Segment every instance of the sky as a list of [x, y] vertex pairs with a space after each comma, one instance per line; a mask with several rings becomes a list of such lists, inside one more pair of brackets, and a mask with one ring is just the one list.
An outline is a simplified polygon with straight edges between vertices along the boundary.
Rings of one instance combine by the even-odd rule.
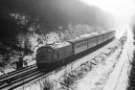
[[103, 10], [112, 14], [116, 19], [117, 23], [122, 24], [132, 24], [132, 21], [135, 21], [131, 19], [133, 19], [134, 16], [135, 18], [135, 0], [80, 0], [80, 2], [82, 2], [89, 6], [96, 6]]

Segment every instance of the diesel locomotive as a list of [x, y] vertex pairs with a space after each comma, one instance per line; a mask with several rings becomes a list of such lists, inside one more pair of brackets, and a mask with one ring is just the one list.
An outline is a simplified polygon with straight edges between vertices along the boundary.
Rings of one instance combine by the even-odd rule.
[[97, 35], [91, 36], [91, 35], [71, 40], [69, 40], [65, 42], [59, 44], [51, 45], [41, 46], [43, 47], [38, 48], [36, 56], [37, 67], [41, 70], [47, 71], [46, 70], [54, 69], [67, 63], [68, 62], [72, 62], [73, 60], [67, 58], [69, 58], [74, 57], [79, 54], [88, 50], [91, 48], [96, 46], [108, 40], [110, 40], [114, 38], [115, 36], [115, 31], [110, 31]]

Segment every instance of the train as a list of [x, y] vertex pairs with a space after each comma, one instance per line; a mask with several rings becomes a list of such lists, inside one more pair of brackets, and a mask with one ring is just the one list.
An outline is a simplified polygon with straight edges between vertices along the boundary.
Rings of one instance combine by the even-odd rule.
[[89, 50], [94, 47], [108, 40], [114, 39], [115, 35], [115, 31], [112, 30], [112, 31], [105, 32], [101, 34], [95, 35], [93, 36], [89, 35], [74, 39], [66, 41], [62, 43], [51, 45], [46, 45], [41, 47], [37, 49], [36, 56], [36, 63], [38, 68], [43, 71], [51, 70], [59, 67], [60, 66], [64, 65], [70, 62], [74, 61], [75, 60], [71, 58], [76, 57], [74, 56], [78, 55], [88, 50]]

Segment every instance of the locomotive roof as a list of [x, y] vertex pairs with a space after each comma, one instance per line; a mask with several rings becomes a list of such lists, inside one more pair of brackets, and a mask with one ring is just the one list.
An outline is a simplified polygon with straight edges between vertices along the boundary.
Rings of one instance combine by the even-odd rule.
[[76, 42], [83, 41], [85, 39], [91, 38], [97, 36], [99, 34], [95, 33], [93, 34], [89, 34], [81, 35], [81, 36], [71, 40], [68, 40], [68, 41], [73, 43]]
[[109, 31], [105, 31], [100, 33], [96, 32], [94, 33], [81, 35], [81, 36], [71, 40], [69, 40], [67, 41], [73, 43], [77, 42], [85, 40], [83, 39], [93, 38], [99, 35], [101, 35], [109, 33], [114, 32], [113, 30]]
[[57, 48], [66, 47], [64, 46], [69, 46], [71, 44], [68, 42], [64, 42], [60, 43], [56, 43], [53, 45], [51, 45], [51, 47], [56, 49]]

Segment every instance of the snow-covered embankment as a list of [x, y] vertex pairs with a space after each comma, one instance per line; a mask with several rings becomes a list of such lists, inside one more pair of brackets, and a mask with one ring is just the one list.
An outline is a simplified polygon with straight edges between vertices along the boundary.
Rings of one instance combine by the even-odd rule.
[[[66, 66], [65, 66], [60, 70], [51, 74], [51, 75], [45, 78], [41, 78], [41, 79], [34, 82], [24, 87], [18, 88], [20, 90], [20, 89], [23, 90], [113, 90], [114, 86], [116, 88], [120, 88], [119, 86], [120, 82], [124, 83], [122, 82], [120, 78], [124, 77], [126, 79], [120, 72], [122, 71], [123, 73], [127, 72], [121, 69], [124, 67], [129, 65], [121, 63], [124, 54], [124, 56], [125, 56], [124, 52], [126, 51], [123, 51], [128, 49], [128, 48], [126, 49], [124, 48], [130, 45], [131, 44], [127, 44], [123, 45], [119, 40], [114, 40], [114, 41], [110, 43], [102, 48], [90, 54], [85, 56], [70, 64]], [[118, 90], [122, 90], [124, 89], [120, 89]], [[125, 59], [127, 58], [123, 58]], [[117, 84], [118, 82], [119, 84]], [[119, 76], [121, 77], [118, 77]]]

